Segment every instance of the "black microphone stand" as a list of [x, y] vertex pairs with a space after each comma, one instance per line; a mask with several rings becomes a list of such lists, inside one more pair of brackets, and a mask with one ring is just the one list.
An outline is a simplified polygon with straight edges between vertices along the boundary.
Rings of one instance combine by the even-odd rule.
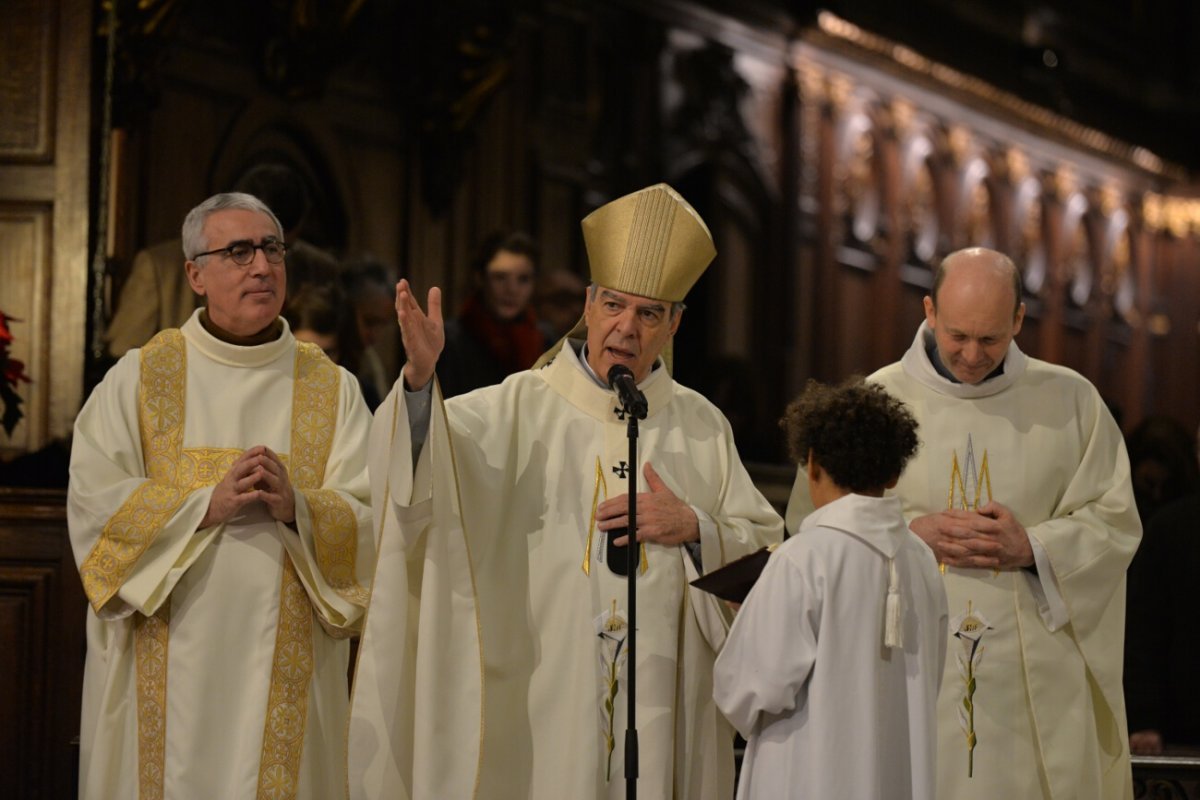
[[636, 577], [639, 564], [640, 546], [637, 540], [637, 444], [639, 411], [643, 417], [646, 411], [625, 406], [629, 447], [628, 500], [628, 523], [627, 582], [628, 587], [627, 686], [627, 724], [625, 740], [625, 756], [626, 797], [630, 800], [636, 800], [639, 768], [639, 749], [636, 726]]

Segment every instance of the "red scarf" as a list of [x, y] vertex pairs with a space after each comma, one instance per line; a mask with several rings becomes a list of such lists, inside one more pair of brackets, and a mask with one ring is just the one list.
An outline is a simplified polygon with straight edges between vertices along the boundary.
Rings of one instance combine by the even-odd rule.
[[546, 348], [546, 338], [537, 325], [533, 310], [529, 306], [521, 315], [510, 321], [499, 321], [488, 311], [479, 294], [475, 293], [465, 303], [459, 316], [466, 331], [486, 348], [496, 361], [508, 374], [530, 368]]

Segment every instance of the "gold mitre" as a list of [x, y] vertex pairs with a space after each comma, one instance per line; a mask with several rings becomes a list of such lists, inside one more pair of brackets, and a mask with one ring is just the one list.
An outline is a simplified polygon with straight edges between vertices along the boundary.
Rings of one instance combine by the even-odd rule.
[[[674, 303], [681, 301], [715, 256], [716, 252], [709, 229], [692, 206], [667, 184], [660, 183], [614, 200], [591, 213], [581, 223], [589, 261], [591, 279], [594, 284], [627, 293]], [[544, 366], [557, 355], [567, 340], [584, 337], [586, 330], [585, 318], [581, 318], [572, 329], [535, 362], [534, 369]], [[672, 363], [672, 348], [668, 340], [661, 354], [669, 370]]]
[[680, 302], [715, 256], [716, 252], [710, 231], [695, 209], [669, 185], [661, 183], [627, 195], [608, 203], [585, 217], [581, 224], [594, 284], [627, 293], [670, 302]]

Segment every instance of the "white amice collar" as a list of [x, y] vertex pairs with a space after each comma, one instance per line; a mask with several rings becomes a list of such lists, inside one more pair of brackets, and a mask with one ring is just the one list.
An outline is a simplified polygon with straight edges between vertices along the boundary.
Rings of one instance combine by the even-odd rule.
[[[625, 421], [613, 391], [604, 386], [587, 363], [576, 351], [576, 341], [570, 340], [570, 346], [564, 346], [549, 363], [533, 372], [544, 380], [567, 401], [590, 416], [607, 421]], [[669, 404], [674, 394], [674, 382], [665, 369], [656, 369], [638, 385], [647, 397], [649, 419]]]
[[199, 318], [202, 309], [197, 309], [180, 329], [186, 340], [212, 360], [229, 366], [253, 368], [263, 366], [285, 356], [291, 356], [295, 342], [286, 319], [280, 318], [283, 327], [278, 339], [258, 345], [244, 346], [222, 341], [205, 329]]
[[1015, 341], [1011, 342], [1003, 363], [1003, 372], [976, 384], [969, 384], [951, 381], [939, 373], [928, 356], [927, 346], [934, 344], [934, 335], [924, 320], [919, 327], [913, 342], [902, 358], [901, 363], [904, 372], [918, 382], [937, 393], [962, 399], [975, 399], [998, 394], [1013, 385], [1024, 373], [1029, 359], [1019, 348]]

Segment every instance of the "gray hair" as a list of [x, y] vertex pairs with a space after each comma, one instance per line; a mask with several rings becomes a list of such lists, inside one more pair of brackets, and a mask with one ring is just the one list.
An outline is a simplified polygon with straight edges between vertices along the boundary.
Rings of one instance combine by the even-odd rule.
[[194, 260], [196, 254], [212, 249], [205, 235], [204, 228], [207, 220], [213, 213], [226, 210], [242, 210], [260, 213], [268, 217], [275, 226], [280, 242], [284, 239], [283, 230], [279, 220], [267, 205], [253, 195], [240, 192], [230, 192], [213, 195], [192, 209], [186, 216], [181, 229], [182, 246], [186, 260]]

